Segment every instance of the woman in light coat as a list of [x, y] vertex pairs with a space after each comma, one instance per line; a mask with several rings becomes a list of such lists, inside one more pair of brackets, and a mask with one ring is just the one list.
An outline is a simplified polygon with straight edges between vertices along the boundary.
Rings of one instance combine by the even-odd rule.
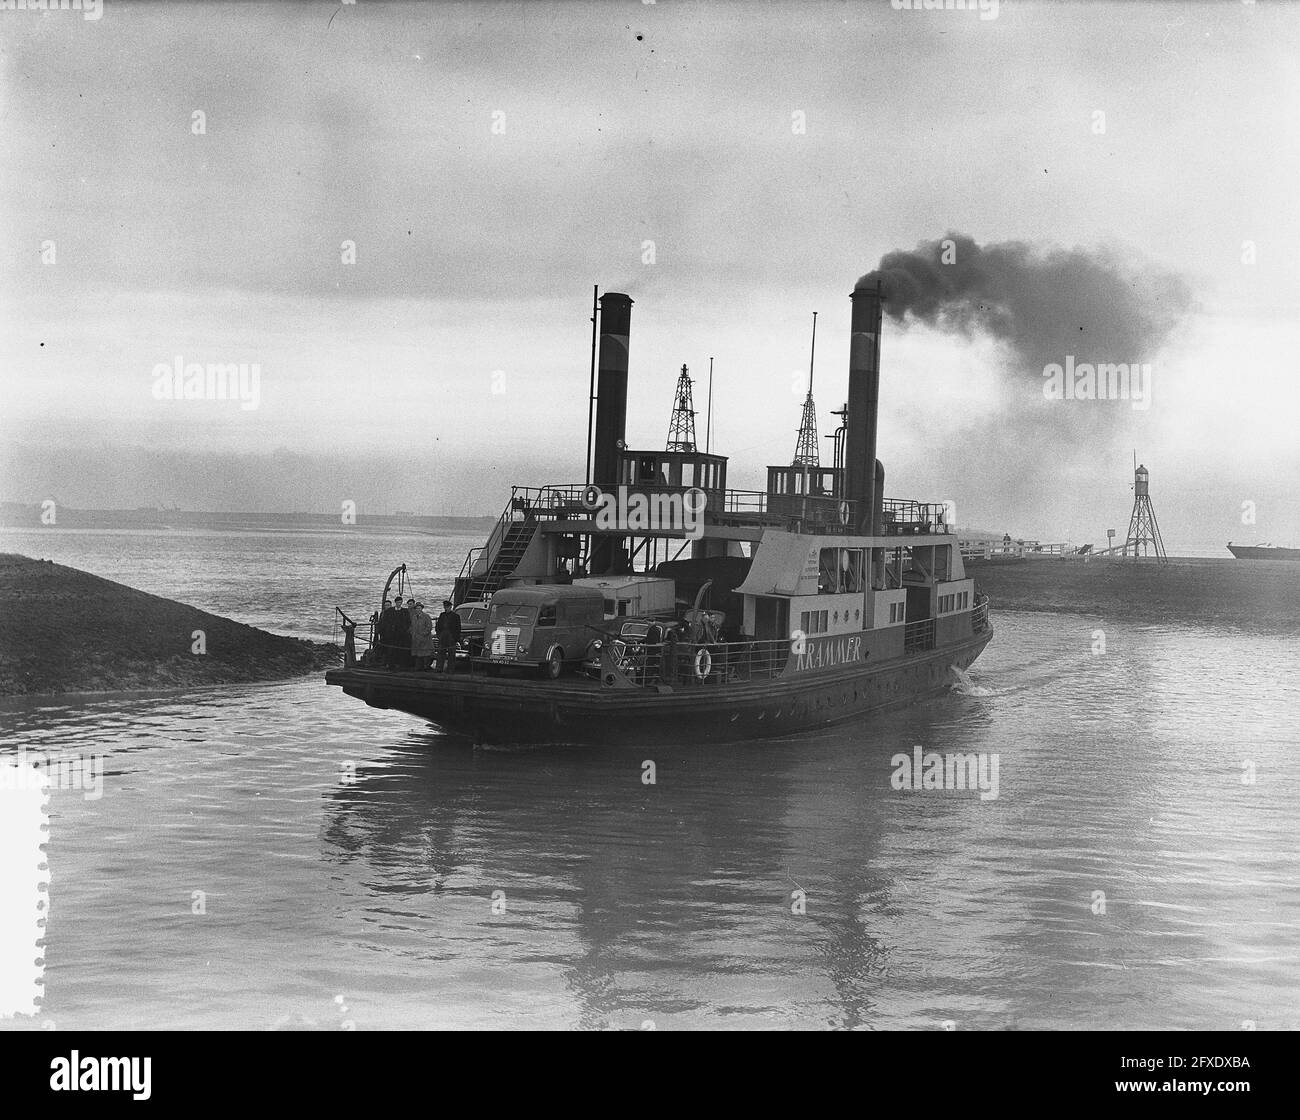
[[433, 619], [424, 611], [422, 603], [418, 603], [411, 619], [412, 627], [411, 652], [417, 670], [429, 670], [435, 651], [433, 635]]

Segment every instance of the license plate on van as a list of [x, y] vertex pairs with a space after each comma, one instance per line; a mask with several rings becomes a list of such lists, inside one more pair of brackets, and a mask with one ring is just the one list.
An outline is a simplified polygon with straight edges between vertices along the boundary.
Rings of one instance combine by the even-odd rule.
[[491, 634], [488, 645], [490, 659], [496, 661], [513, 660], [517, 658], [520, 632], [519, 627], [498, 627]]

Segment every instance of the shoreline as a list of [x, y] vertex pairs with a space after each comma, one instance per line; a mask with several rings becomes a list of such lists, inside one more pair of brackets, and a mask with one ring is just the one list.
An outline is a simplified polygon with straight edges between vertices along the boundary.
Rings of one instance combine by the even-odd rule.
[[281, 681], [314, 673], [339, 661], [337, 645], [278, 635], [61, 564], [10, 553], [0, 553], [0, 703], [8, 699], [119, 696], [131, 693], [157, 694], [231, 685]]

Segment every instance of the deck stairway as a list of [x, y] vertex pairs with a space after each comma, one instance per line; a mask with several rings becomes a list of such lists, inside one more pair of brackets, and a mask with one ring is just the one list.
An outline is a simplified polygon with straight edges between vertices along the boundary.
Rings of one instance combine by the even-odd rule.
[[527, 550], [537, 530], [538, 524], [536, 519], [528, 518], [521, 521], [512, 521], [506, 524], [499, 546], [490, 559], [486, 569], [476, 575], [470, 575], [466, 584], [465, 600], [474, 601], [490, 598], [514, 572]]
[[454, 602], [476, 601], [489, 598], [512, 578], [529, 549], [541, 524], [556, 520], [589, 515], [581, 500], [583, 486], [549, 487], [539, 488], [512, 487], [512, 496], [484, 546], [470, 550], [455, 583]]

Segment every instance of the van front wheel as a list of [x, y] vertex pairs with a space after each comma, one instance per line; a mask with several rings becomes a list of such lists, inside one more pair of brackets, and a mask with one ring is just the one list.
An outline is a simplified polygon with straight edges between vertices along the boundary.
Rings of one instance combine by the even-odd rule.
[[554, 680], [561, 676], [564, 666], [564, 657], [562, 648], [556, 647], [550, 651], [547, 659], [542, 665], [542, 672], [547, 679]]

